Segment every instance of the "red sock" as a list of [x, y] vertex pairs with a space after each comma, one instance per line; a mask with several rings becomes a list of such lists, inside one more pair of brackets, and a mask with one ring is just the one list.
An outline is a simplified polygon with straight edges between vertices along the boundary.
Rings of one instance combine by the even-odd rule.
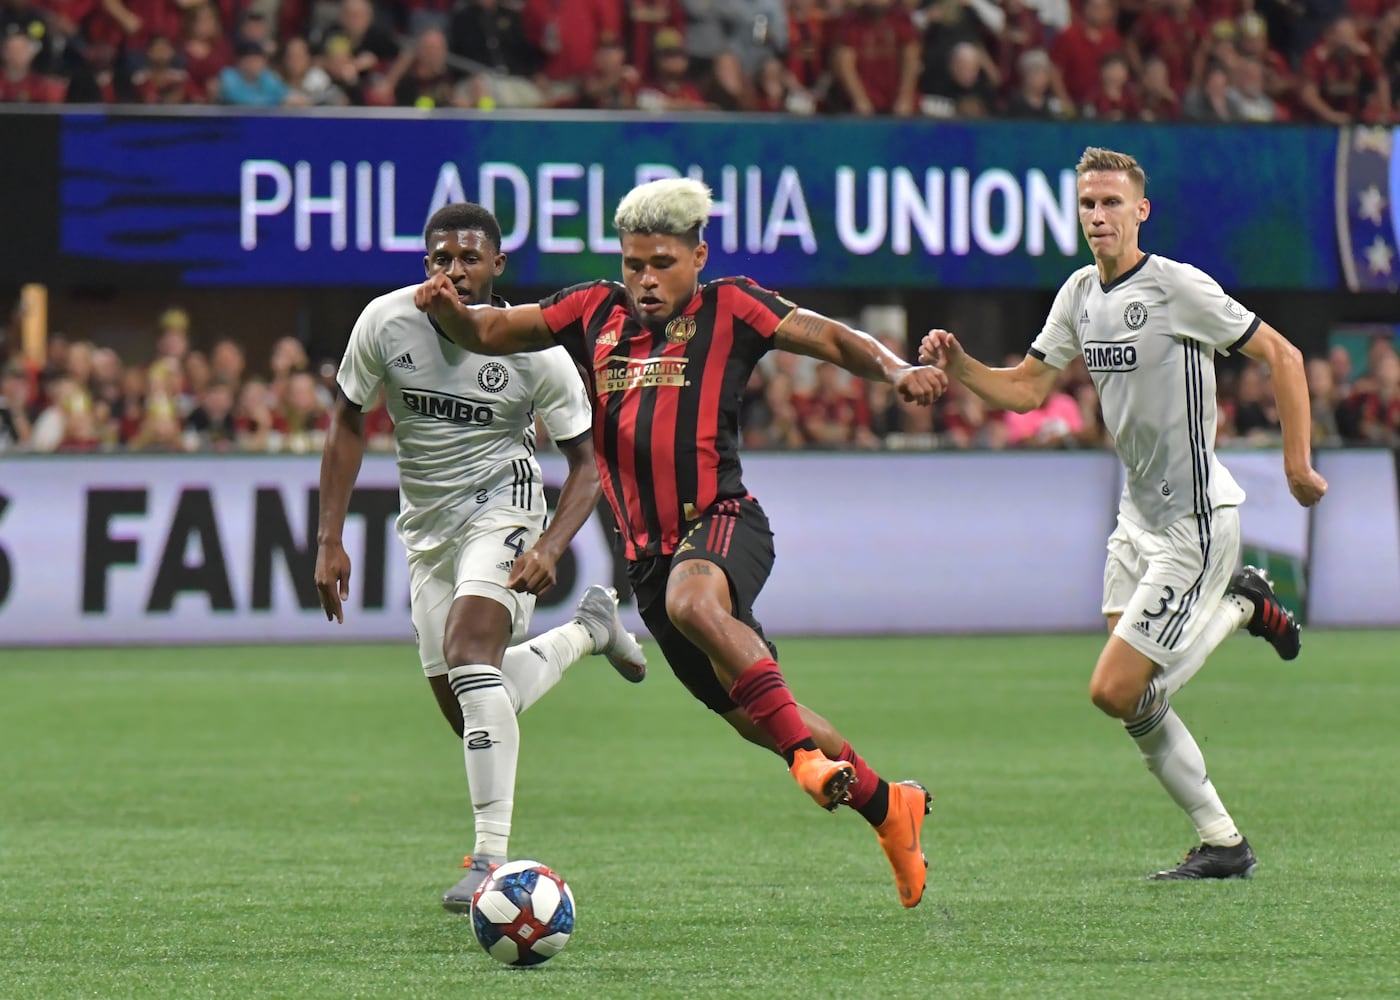
[[802, 719], [792, 694], [786, 684], [776, 662], [770, 658], [757, 661], [742, 673], [729, 692], [734, 701], [745, 710], [751, 719], [768, 733], [780, 753], [791, 762], [793, 750], [806, 743], [815, 748], [810, 732]]
[[850, 787], [848, 804], [875, 826], [884, 821], [888, 808], [888, 785], [846, 741], [835, 759], [851, 762], [855, 768], [856, 782]]

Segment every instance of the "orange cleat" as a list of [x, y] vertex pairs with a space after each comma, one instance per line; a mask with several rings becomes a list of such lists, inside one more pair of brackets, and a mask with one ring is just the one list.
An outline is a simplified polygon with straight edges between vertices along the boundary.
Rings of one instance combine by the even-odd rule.
[[834, 761], [828, 758], [819, 750], [797, 749], [790, 772], [802, 788], [820, 805], [829, 811], [833, 811], [846, 799], [849, 788], [855, 783], [856, 778], [854, 765], [846, 761]]
[[896, 886], [903, 906], [909, 908], [917, 906], [922, 898], [926, 880], [927, 860], [920, 847], [920, 833], [924, 818], [931, 810], [932, 795], [916, 781], [903, 781], [889, 784], [889, 806], [886, 818], [876, 829], [877, 836], [894, 872]]

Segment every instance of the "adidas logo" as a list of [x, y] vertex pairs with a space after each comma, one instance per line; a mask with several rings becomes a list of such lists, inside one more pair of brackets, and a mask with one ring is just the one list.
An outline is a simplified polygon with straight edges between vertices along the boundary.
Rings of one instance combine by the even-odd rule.
[[408, 351], [388, 362], [389, 367], [393, 367], [408, 371], [416, 371], [416, 367]]
[[1090, 318], [1086, 308], [1082, 314], [1079, 320], [1080, 324], [1086, 324], [1090, 322]]
[[1133, 628], [1145, 635], [1150, 635], [1150, 623], [1145, 620], [1136, 622]]

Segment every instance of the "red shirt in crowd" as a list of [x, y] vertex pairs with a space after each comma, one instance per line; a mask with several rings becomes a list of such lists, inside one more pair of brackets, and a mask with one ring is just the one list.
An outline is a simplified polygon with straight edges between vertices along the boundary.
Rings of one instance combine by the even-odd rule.
[[1150, 9], [1140, 15], [1133, 27], [1131, 36], [1142, 56], [1157, 55], [1165, 62], [1172, 87], [1178, 94], [1184, 93], [1190, 81], [1195, 52], [1205, 43], [1207, 27], [1203, 18], [1194, 11], [1189, 12], [1184, 20], [1179, 20], [1170, 10]]
[[1105, 56], [1122, 50], [1122, 38], [1113, 27], [1094, 29], [1076, 20], [1056, 38], [1051, 51], [1052, 60], [1061, 73], [1066, 90], [1077, 105], [1087, 102], [1098, 86], [1100, 62]]
[[592, 71], [594, 64], [594, 53], [603, 37], [621, 38], [621, 10], [617, 0], [526, 0], [522, 15], [526, 37], [545, 55], [544, 74], [553, 80], [566, 80], [584, 77]]
[[1372, 52], [1362, 55], [1349, 50], [1336, 50], [1325, 39], [1311, 48], [1303, 58], [1302, 77], [1315, 83], [1322, 100], [1333, 109], [1355, 118], [1360, 120], [1367, 91], [1365, 84], [1380, 77], [1382, 71], [1379, 61]]
[[899, 91], [904, 47], [918, 41], [918, 34], [908, 14], [902, 8], [889, 8], [879, 11], [858, 9], [849, 13], [836, 25], [832, 44], [853, 49], [856, 57], [856, 71], [876, 113], [891, 113]]

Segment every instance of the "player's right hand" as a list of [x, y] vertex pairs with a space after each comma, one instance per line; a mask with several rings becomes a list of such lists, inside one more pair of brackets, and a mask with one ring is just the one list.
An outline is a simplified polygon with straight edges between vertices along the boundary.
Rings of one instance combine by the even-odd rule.
[[1309, 465], [1302, 473], [1287, 473], [1287, 477], [1290, 491], [1300, 505], [1310, 507], [1318, 503], [1327, 492], [1328, 484], [1324, 477]]
[[314, 577], [319, 599], [328, 620], [343, 624], [343, 602], [349, 598], [348, 584], [351, 572], [350, 559], [342, 544], [338, 541], [321, 544], [318, 550]]
[[445, 272], [438, 272], [427, 279], [415, 289], [414, 298], [415, 307], [424, 312], [428, 313], [436, 318], [438, 310], [445, 306], [456, 308], [460, 303], [458, 292], [450, 277]]
[[918, 354], [919, 363], [937, 366], [955, 378], [966, 357], [961, 344], [953, 334], [943, 329], [933, 329], [928, 332], [921, 341]]

